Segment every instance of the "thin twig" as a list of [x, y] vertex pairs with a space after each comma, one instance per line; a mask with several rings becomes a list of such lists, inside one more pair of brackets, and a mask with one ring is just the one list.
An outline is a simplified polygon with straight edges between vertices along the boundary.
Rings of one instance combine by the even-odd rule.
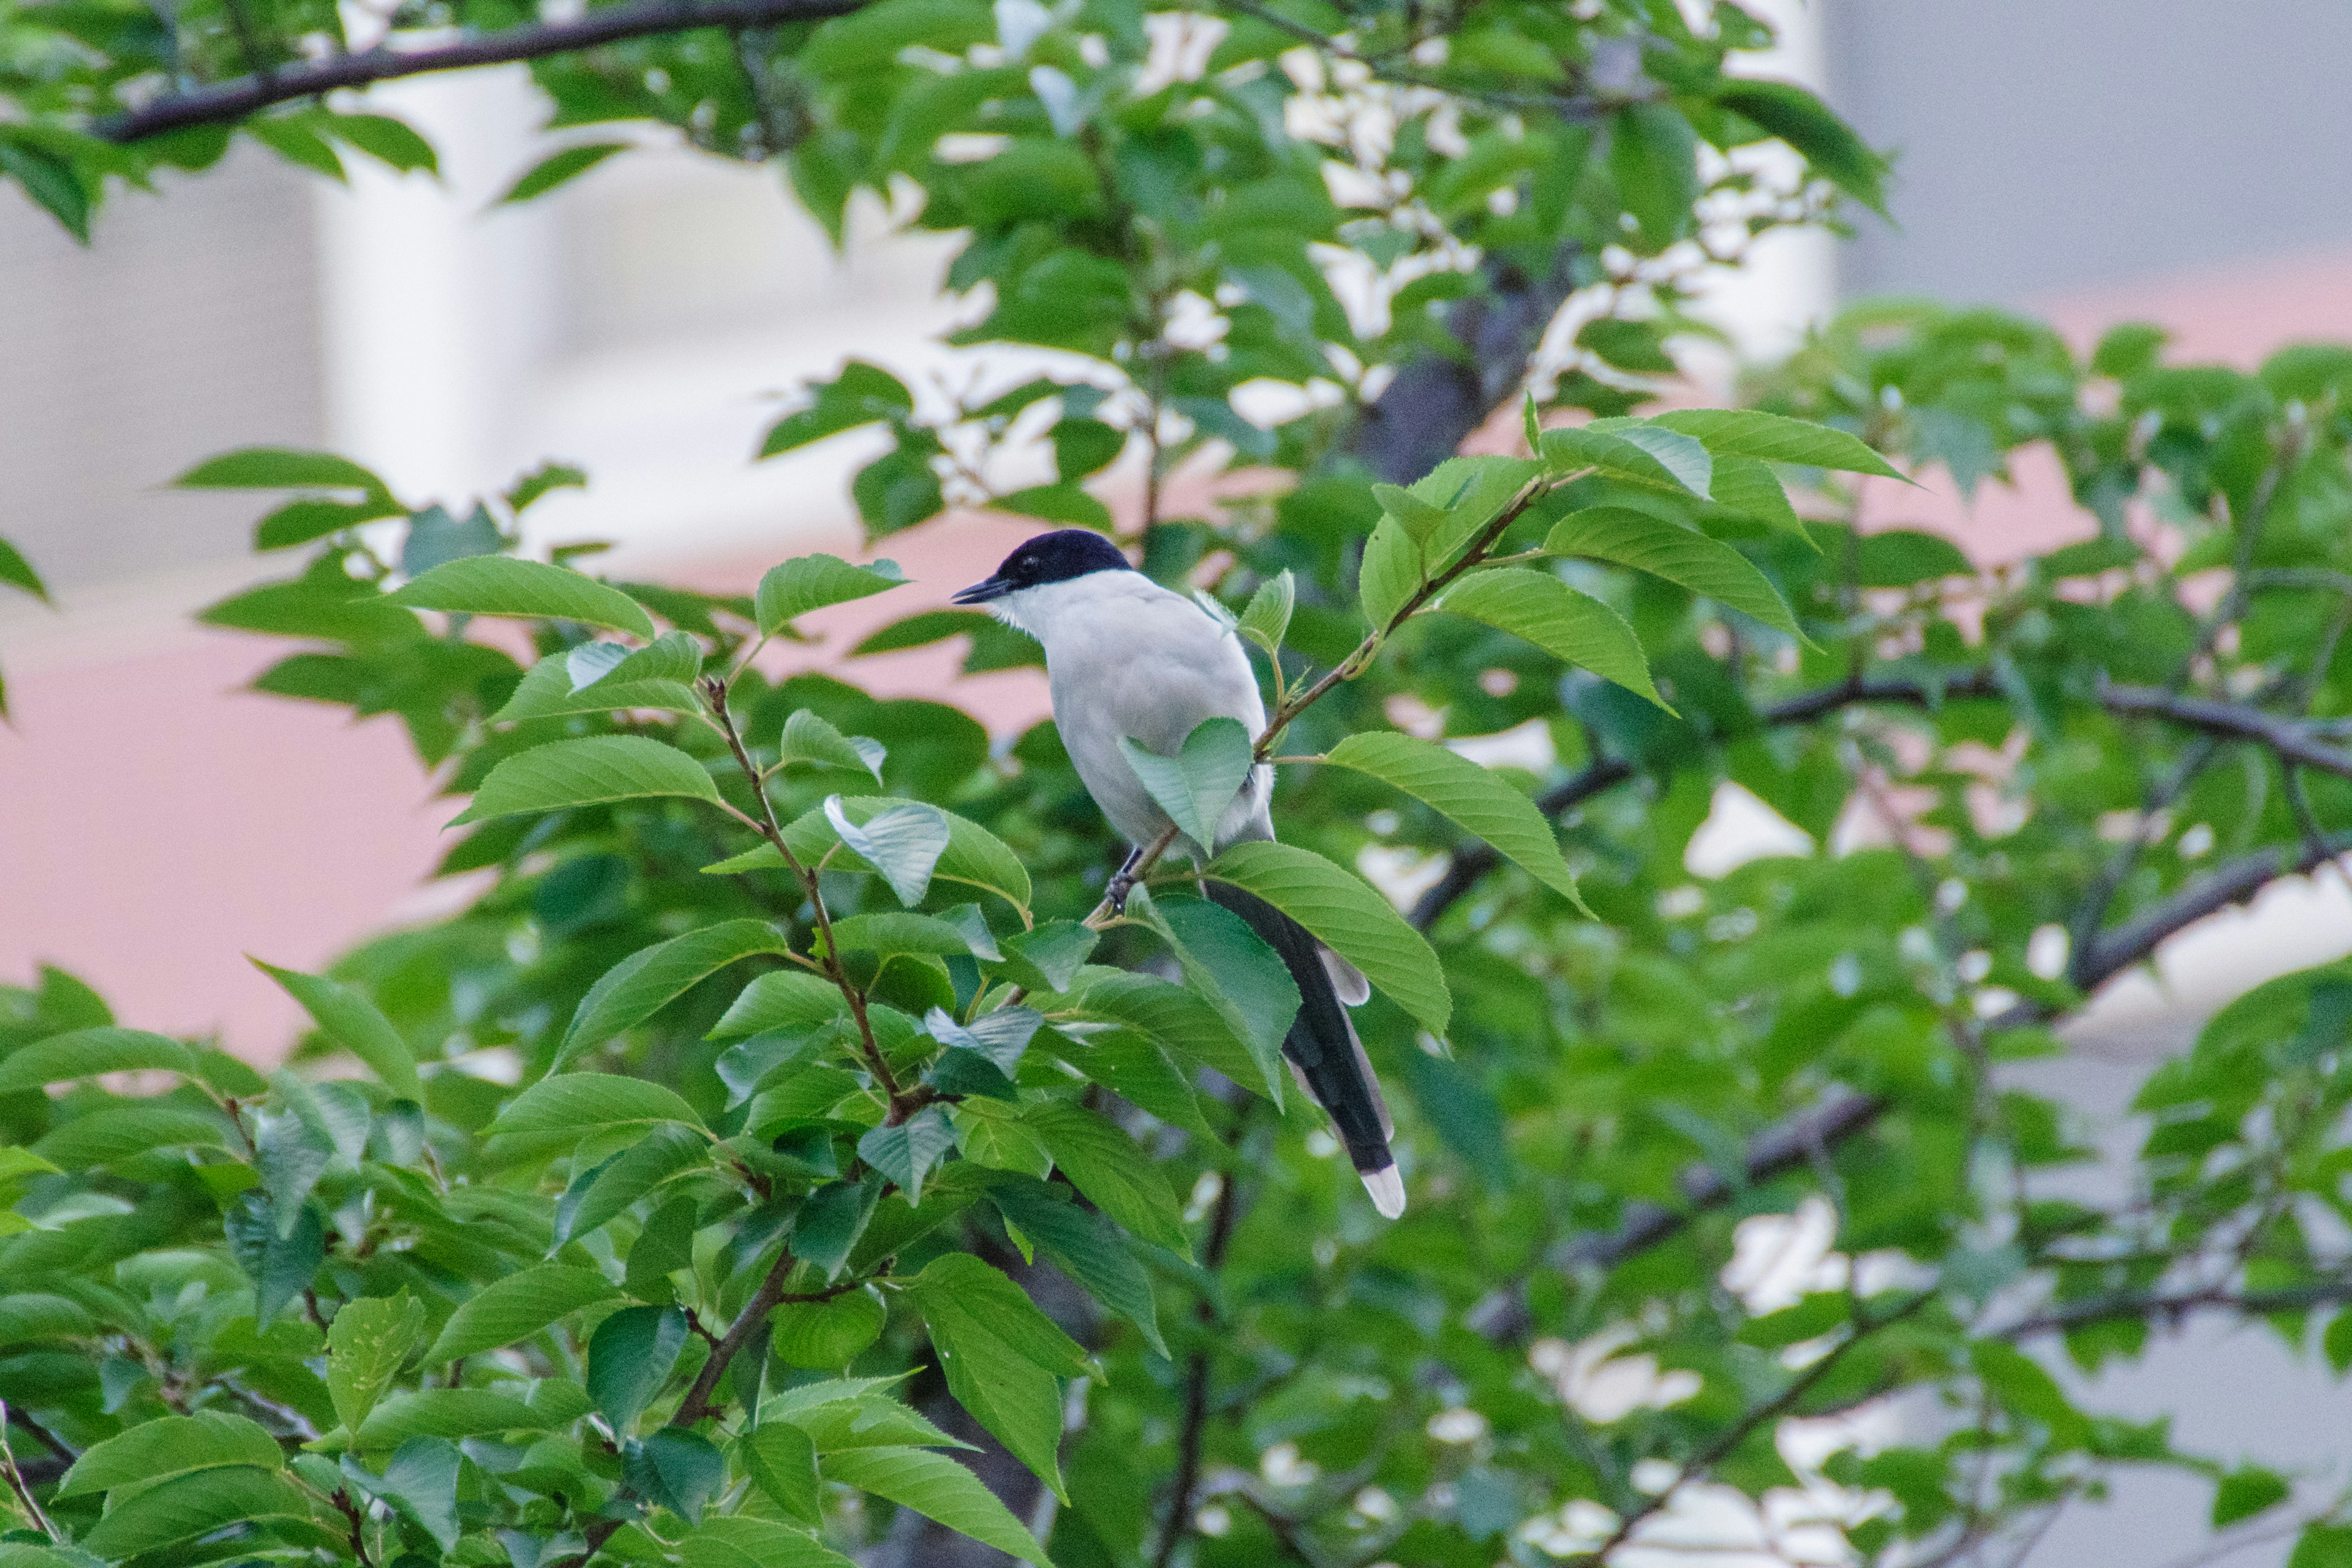
[[785, 1283], [797, 1260], [787, 1245], [726, 1333], [717, 1342], [672, 1420], [672, 1426], [690, 1426], [715, 1413], [711, 1395], [730, 1365], [769, 1313], [783, 1299]]
[[329, 92], [430, 73], [542, 58], [630, 39], [709, 27], [740, 28], [837, 16], [858, 9], [862, 0], [649, 0], [589, 11], [575, 19], [527, 25], [468, 37], [454, 43], [408, 49], [380, 47], [163, 94], [137, 109], [97, 121], [90, 132], [107, 141], [124, 144], [194, 125], [236, 122], [262, 109]]
[[67, 1543], [67, 1538], [43, 1511], [17, 1465], [6, 1438], [6, 1429], [12, 1415], [5, 1401], [0, 1401], [0, 1473], [31, 1521], [54, 1542], [61, 1545]]
[[2325, 744], [2312, 737], [2305, 724], [2275, 716], [2248, 705], [2180, 695], [2153, 688], [2105, 685], [2098, 694], [2101, 705], [2115, 712], [2151, 715], [2210, 733], [2260, 743], [2287, 763], [2352, 779], [2352, 752]]

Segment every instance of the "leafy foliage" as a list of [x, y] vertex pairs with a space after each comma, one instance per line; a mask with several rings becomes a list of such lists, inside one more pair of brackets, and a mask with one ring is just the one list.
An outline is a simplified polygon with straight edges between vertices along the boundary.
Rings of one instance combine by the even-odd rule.
[[[890, 444], [853, 482], [870, 541], [966, 504], [1108, 527], [1094, 482], [1126, 458], [1143, 477], [1142, 568], [1200, 592], [1265, 658], [1274, 720], [1255, 737], [1212, 727], [1144, 771], [1197, 839], [1251, 766], [1275, 765], [1285, 843], [1239, 845], [1204, 868], [1286, 909], [1370, 980], [1360, 1033], [1391, 1087], [1412, 1211], [1378, 1224], [1275, 1059], [1297, 994], [1279, 963], [1154, 846], [1125, 915], [1096, 901], [1118, 858], [1049, 723], [997, 747], [968, 714], [758, 662], [808, 614], [897, 587], [893, 566], [803, 556], [739, 597], [615, 582], [520, 555], [519, 513], [578, 470], [546, 468], [460, 516], [332, 455], [256, 448], [202, 464], [182, 484], [285, 492], [255, 542], [308, 559], [204, 618], [299, 644], [260, 688], [398, 720], [466, 806], [442, 874], [489, 873], [463, 912], [365, 945], [321, 977], [269, 968], [320, 1026], [285, 1072], [121, 1025], [69, 975], [0, 994], [0, 1462], [16, 1515], [0, 1566], [255, 1561], [722, 1568], [985, 1551], [1078, 1565], [1593, 1560], [1642, 1539], [1709, 1482], [1776, 1508], [1798, 1482], [1864, 1561], [1995, 1561], [2123, 1464], [2208, 1479], [2220, 1527], [2299, 1512], [2298, 1563], [2344, 1559], [2343, 1509], [2170, 1431], [2086, 1410], [2055, 1357], [2095, 1371], [2190, 1311], [2231, 1311], [2352, 1365], [2341, 1125], [2352, 1089], [2352, 975], [2334, 965], [2257, 989], [2147, 1079], [2127, 1190], [2096, 1201], [2061, 1182], [2086, 1156], [2065, 1111], [2019, 1075], [2088, 995], [2184, 926], [2345, 848], [2352, 350], [2294, 348], [2252, 374], [2165, 362], [2160, 333], [2119, 328], [2085, 360], [2032, 321], [1915, 303], [1858, 307], [1747, 390], [1753, 407], [1639, 416], [1717, 218], [1754, 233], [1883, 196], [1881, 162], [1807, 92], [1725, 69], [1767, 34], [1738, 8], [1486, 0], [1447, 8], [891, 0], [777, 9], [771, 27], [614, 30], [593, 49], [533, 48], [567, 19], [463, 1], [392, 18], [412, 64], [443, 27], [530, 59], [559, 125], [664, 123], [720, 154], [780, 162], [820, 219], [910, 181], [917, 225], [964, 236], [950, 280], [980, 310], [961, 341], [1054, 351], [1053, 374], [952, 395], [853, 361], [778, 420], [761, 457], [877, 427]], [[215, 163], [236, 133], [331, 177], [345, 148], [422, 170], [434, 153], [391, 119], [325, 108], [302, 77], [344, 13], [310, 0], [21, 9], [0, 16], [0, 171], [79, 235], [110, 185]], [[1931, 534], [1865, 528], [1859, 480], [1940, 467], [1970, 489], [2034, 445], [2055, 453], [2096, 535], [1990, 572]], [[1797, 1470], [1775, 1432], [1914, 1393], [1954, 1416]], [[1773, 809], [1810, 848], [1714, 867], [1693, 846], [1728, 787]], [[873, 633], [854, 654], [971, 637], [968, 670], [1034, 661], [1013, 632], [933, 609]], [[1286, 473], [1206, 519], [1162, 515], [1171, 467], [1225, 458]], [[1478, 336], [1482, 311], [1546, 321], [1571, 291], [1601, 305], [1556, 365]], [[1525, 378], [1539, 387], [1517, 455], [1447, 456]], [[1801, 155], [1803, 184], [1770, 191], [1723, 153], [1775, 138]], [[527, 201], [624, 147], [556, 151], [509, 194]], [[215, 115], [189, 92], [245, 76], [259, 96]], [[1429, 413], [1479, 354], [1500, 378]], [[0, 581], [42, 595], [30, 564], [0, 549]]]

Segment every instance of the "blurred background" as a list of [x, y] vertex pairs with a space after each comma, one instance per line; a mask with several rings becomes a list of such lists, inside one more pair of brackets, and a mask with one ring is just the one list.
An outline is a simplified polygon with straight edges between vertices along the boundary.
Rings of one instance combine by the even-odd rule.
[[[550, 150], [519, 68], [412, 80], [379, 96], [441, 150], [441, 182], [358, 167], [339, 189], [241, 144], [229, 167], [156, 199], [110, 203], [87, 253], [13, 193], [0, 195], [0, 521], [51, 580], [58, 608], [0, 601], [0, 650], [15, 724], [0, 732], [0, 979], [21, 984], [46, 962], [83, 975], [142, 1027], [220, 1034], [241, 1055], [271, 1060], [292, 1040], [294, 1012], [241, 956], [316, 969], [359, 937], [464, 896], [426, 886], [448, 815], [393, 720], [362, 723], [239, 689], [276, 652], [192, 624], [191, 611], [268, 572], [247, 544], [259, 498], [169, 491], [166, 480], [212, 452], [257, 444], [334, 447], [376, 468], [405, 499], [461, 501], [551, 458], [586, 467], [591, 488], [551, 496], [531, 516], [545, 540], [611, 539], [616, 564], [740, 589], [782, 554], [856, 545], [845, 477], [866, 454], [853, 436], [778, 465], [749, 461], [780, 394], [853, 353], [915, 376], [949, 368], [934, 340], [956, 310], [936, 289], [952, 242], [889, 235], [888, 214], [863, 211], [839, 254], [767, 174], [676, 151], [613, 161], [546, 201], [500, 209], [496, 196]], [[2051, 318], [2083, 348], [2117, 321], [2158, 321], [2183, 356], [2249, 365], [2295, 339], [2352, 339], [2352, 214], [2339, 150], [2352, 142], [2352, 7], [2329, 0], [2219, 7], [2180, 0], [1989, 0], [1969, 5], [1771, 5], [1784, 46], [1756, 69], [1813, 82], [1896, 161], [1890, 226], [1864, 216], [1853, 237], [1777, 236], [1753, 271], [1718, 289], [1712, 309], [1747, 353], [1777, 353], [1843, 300], [1905, 291], [2019, 308]], [[2352, 952], [2352, 898], [2337, 867], [2177, 941], [2154, 974], [2120, 982], [2075, 1033], [2074, 1058], [2040, 1069], [2089, 1114], [2113, 1119], [2152, 1058], [2182, 1044], [2217, 1005], [2263, 977]], [[2096, 1392], [2122, 1414], [2193, 1409], [2200, 1444], [2309, 1473], [2336, 1465], [2352, 1403], [2326, 1395], [2255, 1331], [2197, 1331]], [[2086, 531], [2051, 462], [1961, 502], [1943, 473], [1880, 495], [1876, 522], [1935, 527], [1988, 562]], [[2071, 1510], [2029, 1561], [2038, 1565], [2199, 1562], [2200, 1510], [2156, 1483], [2102, 1511]], [[980, 574], [1018, 530], [1005, 521], [950, 518], [889, 543], [931, 599]], [[1761, 807], [1727, 798], [1707, 844], [1717, 870], [1771, 841]], [[1042, 711], [1041, 692], [1019, 675], [996, 677], [982, 701], [1008, 728]], [[919, 652], [875, 679], [914, 689], [952, 667]], [[2284, 1541], [2229, 1561], [2284, 1561]]]

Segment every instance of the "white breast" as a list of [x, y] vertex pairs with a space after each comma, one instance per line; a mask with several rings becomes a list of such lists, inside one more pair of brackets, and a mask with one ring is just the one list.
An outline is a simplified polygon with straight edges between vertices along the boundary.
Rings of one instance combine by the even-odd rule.
[[[1169, 823], [1118, 749], [1122, 735], [1160, 754], [1173, 754], [1198, 724], [1215, 716], [1237, 719], [1254, 738], [1265, 729], [1265, 713], [1255, 673], [1239, 638], [1191, 601], [1130, 572], [1105, 572], [1017, 592], [998, 602], [1008, 618], [1038, 638], [1045, 652], [1054, 710], [1062, 739], [1091, 795], [1118, 831], [1133, 844], [1149, 844]], [[1219, 844], [1237, 838], [1272, 836], [1267, 810], [1271, 769], [1258, 768], [1219, 827]]]

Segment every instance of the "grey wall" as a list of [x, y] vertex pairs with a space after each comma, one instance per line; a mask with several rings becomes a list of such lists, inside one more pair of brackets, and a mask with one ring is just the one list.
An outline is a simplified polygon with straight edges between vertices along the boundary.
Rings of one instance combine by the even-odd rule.
[[1842, 292], [1920, 291], [1957, 300], [2016, 303], [2053, 293], [2293, 251], [2352, 245], [2352, 4], [2330, 0], [1813, 0], [1825, 7], [1832, 100], [1898, 162], [1890, 205], [1900, 232], [1864, 214], [1842, 259]]
[[0, 186], [0, 527], [58, 590], [236, 559], [243, 552], [263, 497], [159, 492], [157, 488], [202, 457], [246, 444], [319, 445], [323, 425], [310, 179], [247, 147], [217, 170], [190, 179], [165, 179], [161, 197], [118, 192], [100, 213], [92, 247], [85, 251], [11, 185]]

